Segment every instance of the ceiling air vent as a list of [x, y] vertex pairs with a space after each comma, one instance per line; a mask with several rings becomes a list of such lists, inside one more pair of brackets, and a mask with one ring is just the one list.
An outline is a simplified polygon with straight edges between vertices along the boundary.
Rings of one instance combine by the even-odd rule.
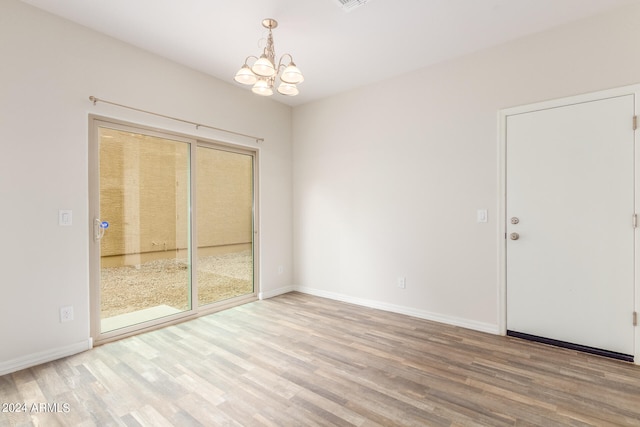
[[369, 0], [336, 0], [336, 1], [341, 7], [344, 11], [350, 11], [361, 6], [365, 5]]

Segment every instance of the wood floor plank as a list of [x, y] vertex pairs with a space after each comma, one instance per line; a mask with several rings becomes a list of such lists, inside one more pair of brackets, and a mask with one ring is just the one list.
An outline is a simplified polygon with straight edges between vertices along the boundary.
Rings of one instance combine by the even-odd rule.
[[508, 337], [497, 336], [369, 308], [361, 307], [298, 293], [290, 293], [272, 299], [250, 303], [187, 322], [103, 345], [87, 352], [0, 377], [0, 402], [35, 404], [67, 403], [69, 412], [52, 411], [0, 413], [0, 427], [19, 426], [264, 426], [268, 427], [341, 426], [377, 427], [384, 426], [640, 426], [640, 366]]

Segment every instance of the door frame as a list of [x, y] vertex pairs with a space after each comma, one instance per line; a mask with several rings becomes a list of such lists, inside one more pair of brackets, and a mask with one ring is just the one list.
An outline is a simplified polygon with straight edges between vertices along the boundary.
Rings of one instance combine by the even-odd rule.
[[[100, 115], [88, 114], [88, 160], [89, 264], [89, 331], [94, 346], [192, 319], [256, 300], [261, 291], [260, 274], [260, 256], [259, 177], [260, 151], [259, 147], [251, 147], [170, 130], [170, 126], [163, 128], [148, 125], [140, 122], [136, 123]], [[138, 130], [153, 136], [168, 137], [190, 144], [190, 209], [190, 243], [192, 247], [190, 254], [192, 271], [195, 271], [197, 257], [196, 178], [197, 169], [196, 162], [197, 146], [205, 146], [211, 148], [252, 155], [253, 161], [253, 292], [218, 302], [198, 307], [197, 277], [191, 276], [191, 308], [183, 312], [108, 332], [101, 333], [100, 300], [100, 254], [99, 243], [94, 240], [94, 219], [99, 217], [100, 194], [98, 129], [101, 124], [118, 129]]]
[[[507, 335], [507, 286], [506, 279], [507, 259], [507, 229], [506, 206], [506, 160], [507, 138], [506, 132], [507, 118], [512, 115], [559, 107], [627, 95], [634, 95], [635, 114], [640, 113], [640, 84], [627, 86], [540, 102], [503, 109], [498, 111], [498, 130], [499, 182], [498, 213], [498, 269], [499, 275], [498, 296], [498, 330], [500, 335]], [[640, 286], [639, 282], [640, 270], [640, 264], [638, 254], [638, 226], [634, 231], [634, 310], [637, 314], [640, 310]], [[634, 131], [634, 156], [636, 171], [634, 180], [635, 204], [634, 209], [636, 213], [640, 214], [638, 207], [640, 200], [640, 182], [638, 170], [640, 163], [640, 150], [635, 149], [638, 141], [638, 129]], [[640, 365], [640, 326], [636, 326], [634, 334], [634, 358], [635, 364]], [[633, 118], [629, 117], [629, 124], [631, 127]]]

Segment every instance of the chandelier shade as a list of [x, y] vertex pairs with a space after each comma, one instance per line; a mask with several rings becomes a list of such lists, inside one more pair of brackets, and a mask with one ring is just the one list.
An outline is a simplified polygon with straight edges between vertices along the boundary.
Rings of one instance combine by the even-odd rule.
[[298, 94], [299, 92], [296, 85], [283, 82], [279, 85], [279, 86], [277, 90], [279, 94], [290, 96], [294, 96]]
[[[281, 81], [276, 91], [282, 95], [293, 96], [300, 94], [296, 84], [304, 82], [304, 76], [293, 61], [293, 57], [289, 54], [283, 54], [277, 62], [273, 40], [272, 30], [278, 26], [277, 20], [271, 19], [263, 19], [262, 24], [269, 31], [266, 45], [260, 57], [252, 56], [247, 57], [244, 63], [235, 75], [234, 80], [239, 83], [245, 85], [252, 85], [252, 91], [257, 94], [263, 96], [271, 96], [274, 92], [274, 86], [277, 78]], [[254, 60], [253, 64], [249, 65], [250, 60]], [[283, 61], [286, 57], [287, 61]]]
[[259, 79], [254, 85], [252, 88], [253, 93], [263, 96], [271, 96], [273, 93], [273, 85], [265, 79]]
[[303, 82], [304, 78], [302, 74], [295, 64], [292, 61], [283, 71], [280, 78], [282, 82], [293, 84], [298, 84]]
[[271, 77], [276, 74], [275, 65], [263, 54], [253, 65], [250, 70], [257, 75], [263, 77]]
[[257, 77], [252, 71], [247, 64], [244, 64], [240, 70], [236, 74], [234, 80], [242, 84], [249, 85], [254, 85], [257, 81]]

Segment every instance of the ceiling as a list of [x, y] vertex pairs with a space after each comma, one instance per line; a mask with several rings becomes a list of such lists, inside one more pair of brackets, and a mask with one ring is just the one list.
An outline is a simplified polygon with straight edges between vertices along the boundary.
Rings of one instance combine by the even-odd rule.
[[544, 30], [640, 0], [372, 0], [347, 12], [341, 6], [339, 0], [21, 0], [27, 3], [149, 51], [234, 84], [233, 77], [248, 55], [260, 55], [266, 33], [260, 22], [265, 18], [275, 18], [280, 24], [273, 31], [276, 55], [290, 53], [305, 76], [305, 81], [299, 87], [301, 94], [293, 98], [275, 94], [274, 99], [292, 106], [298, 105], [377, 81], [387, 79], [455, 57], [500, 44], [519, 37]]

